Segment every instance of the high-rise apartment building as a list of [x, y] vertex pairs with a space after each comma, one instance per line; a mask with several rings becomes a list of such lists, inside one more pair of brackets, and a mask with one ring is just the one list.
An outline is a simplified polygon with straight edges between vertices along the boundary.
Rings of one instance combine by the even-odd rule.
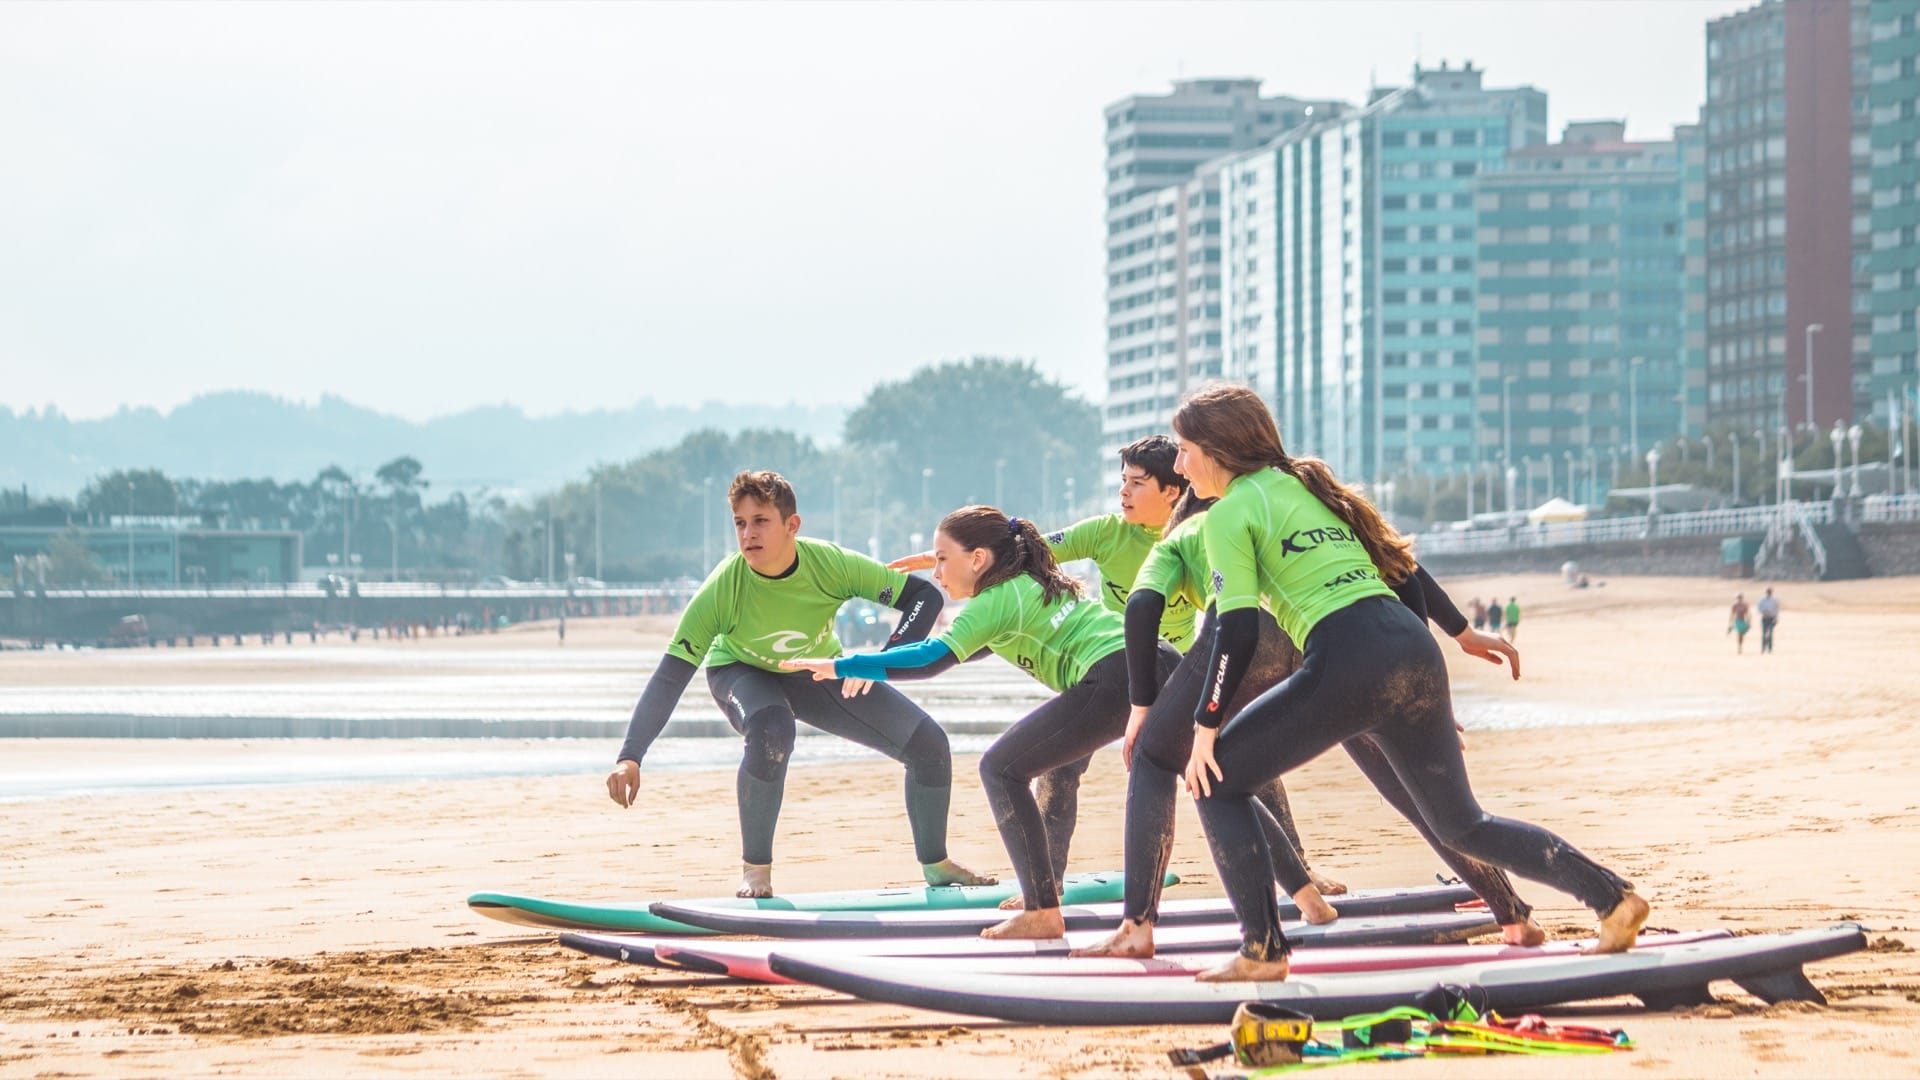
[[1876, 0], [1871, 4], [1869, 33], [1871, 134], [1870, 145], [1870, 241], [1872, 362], [1868, 387], [1870, 408], [1882, 410], [1889, 391], [1897, 393], [1920, 379], [1920, 0]]
[[1700, 386], [1699, 335], [1688, 323], [1702, 305], [1689, 286], [1698, 282], [1699, 258], [1689, 261], [1688, 196], [1687, 144], [1698, 144], [1697, 128], [1681, 128], [1674, 141], [1628, 142], [1622, 121], [1569, 123], [1561, 142], [1513, 150], [1503, 171], [1481, 175], [1475, 197], [1477, 238], [1477, 467], [1496, 475], [1507, 467], [1520, 468], [1519, 505], [1532, 505], [1549, 494], [1598, 502], [1623, 455], [1630, 463], [1656, 443], [1700, 434], [1703, 416], [1688, 411], [1688, 388]]
[[1310, 123], [1226, 163], [1221, 171], [1226, 240], [1224, 275], [1228, 374], [1257, 388], [1271, 402], [1290, 447], [1326, 458], [1344, 476], [1382, 478], [1405, 470], [1446, 471], [1474, 455], [1475, 185], [1481, 175], [1502, 169], [1509, 152], [1546, 142], [1546, 94], [1532, 88], [1487, 89], [1481, 71], [1469, 63], [1461, 67], [1416, 68], [1410, 86], [1375, 91], [1366, 108]]
[[1207, 165], [1310, 119], [1339, 113], [1341, 103], [1261, 96], [1257, 79], [1195, 79], [1176, 82], [1170, 94], [1131, 96], [1106, 108], [1107, 195], [1107, 385], [1102, 437], [1107, 451], [1143, 435], [1166, 430], [1173, 407], [1184, 392], [1222, 373], [1221, 214], [1218, 169]]
[[1703, 115], [1707, 143], [1708, 411], [1712, 422], [1742, 429], [1850, 420], [1867, 397], [1871, 368], [1871, 188], [1868, 88], [1869, 0], [1767, 0], [1752, 8], [1707, 24], [1707, 94]]

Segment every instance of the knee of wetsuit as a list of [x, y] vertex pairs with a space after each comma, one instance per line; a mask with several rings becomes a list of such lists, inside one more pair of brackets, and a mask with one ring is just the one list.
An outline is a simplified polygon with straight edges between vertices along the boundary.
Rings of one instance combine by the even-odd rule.
[[769, 706], [751, 715], [746, 721], [744, 766], [749, 775], [763, 781], [773, 781], [783, 776], [795, 744], [796, 722], [790, 710], [779, 706]]
[[901, 758], [911, 779], [920, 784], [931, 787], [950, 787], [952, 782], [951, 755], [947, 734], [931, 718], [925, 718], [902, 749]]

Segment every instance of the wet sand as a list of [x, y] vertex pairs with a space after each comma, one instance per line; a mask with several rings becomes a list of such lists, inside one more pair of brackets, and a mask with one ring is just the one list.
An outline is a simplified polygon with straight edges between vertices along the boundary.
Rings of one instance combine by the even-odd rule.
[[[727, 892], [737, 843], [729, 770], [651, 774], [635, 809], [619, 811], [591, 775], [124, 792], [0, 805], [0, 1075], [373, 1074], [776, 1076], [1169, 1076], [1164, 1050], [1217, 1041], [1212, 1027], [1044, 1030], [866, 1004], [807, 988], [747, 988], [591, 959], [467, 912], [463, 897], [481, 888], [604, 900]], [[1735, 584], [1679, 579], [1616, 579], [1584, 592], [1539, 576], [1448, 580], [1453, 595], [1520, 595], [1525, 675], [1520, 684], [1448, 647], [1462, 704], [1533, 725], [1560, 712], [1584, 726], [1471, 731], [1475, 788], [1488, 808], [1545, 823], [1632, 878], [1653, 901], [1655, 926], [1770, 931], [1856, 919], [1873, 928], [1878, 949], [1810, 968], [1832, 1005], [1764, 1007], [1728, 984], [1716, 1006], [1656, 1014], [1621, 1000], [1556, 1010], [1556, 1014], [1628, 1029], [1636, 1052], [1576, 1060], [1480, 1059], [1400, 1065], [1423, 1076], [1920, 1075], [1908, 1034], [1920, 1014], [1920, 790], [1914, 704], [1920, 694], [1920, 578], [1787, 587], [1777, 654], [1735, 656], [1724, 626]], [[894, 765], [858, 762], [797, 769], [790, 782], [775, 882], [786, 891], [909, 882], [914, 873]], [[1315, 866], [1359, 888], [1427, 881], [1440, 864], [1337, 754], [1305, 768], [1289, 784]], [[274, 646], [242, 662], [185, 655], [134, 664], [128, 654], [0, 654], [6, 685], [118, 685], [284, 676], [309, 669], [299, 647]], [[10, 768], [174, 769], [205, 759], [210, 743], [152, 740], [0, 741]], [[1073, 862], [1082, 869], [1118, 867], [1124, 772], [1107, 751], [1088, 775]], [[1006, 872], [970, 758], [957, 760], [952, 852], [964, 862]], [[1183, 807], [1173, 867], [1188, 879], [1169, 896], [1218, 893], [1195, 818]], [[663, 640], [659, 627], [574, 622], [568, 640], [635, 647], [638, 665]], [[1570, 937], [1591, 925], [1571, 898], [1522, 882], [1548, 928]], [[379, 644], [421, 657], [504, 647], [485, 637]], [[375, 679], [390, 665], [370, 663], [344, 677]]]

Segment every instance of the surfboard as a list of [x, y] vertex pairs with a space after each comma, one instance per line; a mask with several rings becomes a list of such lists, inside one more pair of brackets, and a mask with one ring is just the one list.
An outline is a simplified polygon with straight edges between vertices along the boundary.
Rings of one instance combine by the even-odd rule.
[[[723, 933], [792, 938], [808, 938], [977, 935], [979, 931], [1004, 920], [1009, 913], [997, 910], [795, 911], [752, 910], [738, 904], [720, 905], [692, 902], [660, 902], [651, 911], [659, 917]], [[1458, 884], [1393, 889], [1359, 890], [1328, 899], [1343, 916], [1368, 917], [1451, 910], [1455, 905], [1477, 899], [1470, 889]], [[1163, 901], [1158, 923], [1163, 928], [1234, 921], [1231, 905], [1223, 898]], [[1068, 930], [1112, 929], [1124, 914], [1120, 903], [1093, 904], [1069, 901], [1062, 908]], [[1281, 919], [1298, 919], [1298, 909], [1289, 898], [1279, 904]]]
[[[1051, 975], [1082, 976], [1189, 976], [1228, 959], [1237, 945], [1237, 934], [1207, 930], [1206, 939], [1227, 938], [1211, 951], [1157, 948], [1155, 958], [1068, 957], [1063, 949], [1056, 953], [1012, 952], [992, 947], [1013, 943], [975, 939], [894, 939], [875, 942], [653, 941], [652, 959], [634, 961], [759, 982], [790, 982], [770, 969], [769, 958], [775, 951], [795, 956], [910, 955], [926, 958], [944, 971], [1015, 976]], [[1383, 971], [1578, 955], [1595, 942], [1591, 939], [1549, 943], [1538, 947], [1463, 944], [1340, 946], [1305, 949], [1291, 961], [1294, 974]], [[1731, 937], [1729, 930], [1713, 930], [1689, 933], [1643, 934], [1637, 948], [1654, 948]], [[887, 952], [888, 945], [910, 951], [916, 941], [944, 944], [941, 952]], [[1081, 932], [1072, 947], [1084, 947], [1102, 938], [1099, 932]], [[1199, 947], [1197, 933], [1184, 948]]]
[[[746, 911], [854, 911], [895, 912], [977, 908], [994, 909], [1006, 898], [1020, 894], [1017, 882], [986, 886], [908, 887], [804, 893], [753, 900], [730, 897], [688, 900], [684, 902], [705, 909], [736, 909]], [[469, 908], [482, 915], [517, 925], [548, 929], [573, 929], [649, 934], [709, 934], [715, 932], [652, 914], [649, 909], [656, 901], [585, 903], [497, 892], [477, 892], [468, 897]], [[1062, 887], [1071, 904], [1094, 904], [1119, 901], [1124, 893], [1124, 873], [1111, 871], [1067, 874]], [[1177, 884], [1179, 876], [1168, 872], [1166, 885]]]
[[946, 970], [943, 965], [913, 959], [773, 953], [769, 966], [783, 977], [878, 1002], [1024, 1023], [1114, 1025], [1229, 1022], [1239, 1002], [1258, 1000], [1299, 1010], [1317, 1019], [1332, 1019], [1412, 1004], [1421, 993], [1441, 983], [1469, 987], [1489, 1007], [1511, 1014], [1558, 1004], [1616, 996], [1633, 996], [1655, 1009], [1711, 1002], [1710, 983], [1728, 979], [1770, 1004], [1786, 1000], [1824, 1002], [1824, 997], [1805, 975], [1803, 964], [1864, 949], [1867, 934], [1856, 924], [1697, 942], [1605, 956], [1566, 956], [1363, 973], [1306, 974], [1278, 983], [1204, 983], [1189, 979], [1116, 976], [1010, 976]]
[[[990, 940], [977, 937], [902, 937], [867, 940], [725, 942], [730, 960], [701, 961], [691, 954], [685, 963], [669, 964], [657, 953], [680, 943], [668, 938], [571, 932], [560, 934], [560, 944], [589, 954], [626, 962], [729, 974], [729, 962], [770, 973], [765, 960], [774, 951], [789, 949], [797, 955], [851, 956], [871, 955], [924, 960], [940, 957], [1064, 957], [1070, 949], [1094, 945], [1106, 935], [1099, 931], [1082, 931], [1058, 939]], [[1453, 942], [1496, 929], [1492, 917], [1484, 912], [1447, 912], [1374, 917], [1345, 917], [1323, 926], [1286, 923], [1288, 938], [1301, 949], [1338, 946], [1399, 945]], [[1160, 929], [1155, 936], [1161, 953], [1223, 952], [1238, 948], [1241, 933], [1235, 924], [1221, 924]]]

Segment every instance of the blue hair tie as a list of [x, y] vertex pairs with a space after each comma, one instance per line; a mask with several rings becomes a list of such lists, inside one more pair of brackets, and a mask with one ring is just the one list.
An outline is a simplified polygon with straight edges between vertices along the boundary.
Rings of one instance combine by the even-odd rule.
[[1009, 517], [1009, 534], [1016, 537], [1019, 533], [1022, 520], [1017, 517]]

